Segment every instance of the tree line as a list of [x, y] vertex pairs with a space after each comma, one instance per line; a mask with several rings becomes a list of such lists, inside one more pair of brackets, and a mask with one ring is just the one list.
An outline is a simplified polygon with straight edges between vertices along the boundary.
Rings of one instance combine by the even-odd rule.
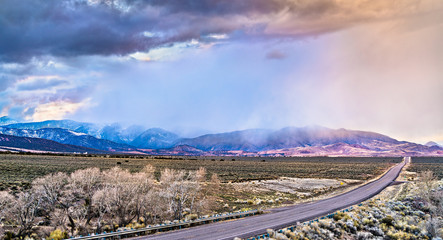
[[159, 179], [154, 177], [155, 168], [148, 164], [142, 171], [133, 173], [118, 167], [103, 171], [97, 168], [91, 168], [78, 170], [70, 174], [62, 173], [54, 173], [34, 180], [29, 190], [15, 194], [4, 191], [0, 192], [0, 236], [5, 235], [10, 238], [22, 238], [33, 235], [37, 238], [49, 236], [50, 232], [56, 229], [70, 235], [85, 234], [93, 232], [100, 233], [106, 230], [112, 230], [133, 224], [140, 226], [162, 222], [166, 220], [180, 220], [187, 216], [197, 216], [208, 211], [212, 203], [208, 196], [207, 191], [216, 191], [219, 185], [217, 174], [212, 174], [211, 181], [206, 181], [207, 174], [204, 168], [194, 171], [167, 169], [162, 170]]

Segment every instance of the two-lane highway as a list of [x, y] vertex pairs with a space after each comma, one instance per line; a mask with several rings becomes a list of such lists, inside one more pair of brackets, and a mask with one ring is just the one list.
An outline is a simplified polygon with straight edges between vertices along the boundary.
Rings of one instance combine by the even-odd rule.
[[163, 240], [171, 239], [208, 240], [227, 240], [236, 237], [248, 237], [265, 233], [267, 228], [277, 229], [293, 225], [297, 223], [316, 218], [346, 207], [353, 205], [368, 199], [376, 195], [393, 182], [398, 176], [402, 169], [412, 159], [406, 156], [403, 161], [392, 168], [384, 175], [378, 179], [348, 192], [326, 199], [314, 202], [295, 205], [278, 209], [273, 209], [272, 213], [265, 214], [232, 221], [215, 223], [166, 233], [139, 237], [136, 239]]

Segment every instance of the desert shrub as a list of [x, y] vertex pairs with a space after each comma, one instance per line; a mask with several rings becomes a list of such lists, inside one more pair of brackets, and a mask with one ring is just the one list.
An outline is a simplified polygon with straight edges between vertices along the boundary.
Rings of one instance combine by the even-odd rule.
[[375, 236], [384, 236], [384, 233], [380, 228], [376, 227], [371, 227], [369, 228], [365, 228], [367, 229], [365, 230], [369, 232]]
[[387, 236], [392, 239], [397, 240], [410, 240], [417, 239], [417, 237], [413, 235], [402, 231], [394, 232], [391, 231], [387, 233]]
[[375, 224], [373, 220], [366, 218], [365, 217], [362, 221], [362, 224], [366, 226], [371, 226], [369, 227], [375, 226]]
[[125, 226], [128, 228], [134, 229], [138, 229], [146, 227], [146, 225], [142, 223], [132, 222], [134, 223], [131, 223]]
[[110, 225], [104, 225], [103, 228], [104, 231], [107, 232], [113, 231], [113, 227]]
[[380, 221], [383, 223], [387, 225], [388, 226], [393, 226], [394, 218], [391, 216], [389, 215], [385, 217]]
[[189, 220], [195, 220], [199, 217], [198, 216], [197, 214], [190, 214], [186, 216], [186, 219]]
[[350, 220], [351, 219], [350, 216], [342, 212], [339, 212], [333, 216], [333, 219], [336, 221], [342, 220], [342, 219], [346, 220]]
[[432, 218], [427, 221], [426, 224], [426, 229], [429, 234], [433, 237], [439, 237], [439, 229], [441, 229], [443, 224], [436, 218]]
[[35, 233], [30, 234], [29, 238], [33, 240], [39, 240], [40, 238], [38, 234], [34, 232]]
[[287, 230], [286, 229], [285, 234], [288, 238], [292, 240], [292, 239], [296, 239], [297, 237], [295, 233], [289, 230]]
[[68, 233], [65, 231], [59, 230], [61, 229], [57, 229], [53, 231], [48, 238], [50, 240], [60, 240], [69, 238]]
[[15, 238], [15, 234], [13, 232], [9, 231], [8, 231], [4, 233], [4, 240], [11, 240]]
[[369, 232], [357, 232], [357, 239], [360, 240], [368, 240], [373, 238], [373, 235]]
[[406, 231], [410, 233], [417, 234], [420, 232], [420, 228], [418, 226], [412, 225], [406, 225], [404, 229]]

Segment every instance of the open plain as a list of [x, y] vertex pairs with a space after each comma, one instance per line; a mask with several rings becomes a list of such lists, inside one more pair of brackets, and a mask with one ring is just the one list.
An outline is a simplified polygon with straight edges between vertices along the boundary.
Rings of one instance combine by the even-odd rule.
[[140, 171], [145, 165], [150, 164], [156, 168], [156, 175], [159, 176], [161, 170], [167, 168], [179, 170], [196, 170], [203, 166], [211, 174], [216, 172], [222, 182], [241, 182], [255, 180], [263, 180], [278, 179], [279, 177], [341, 179], [368, 180], [382, 173], [391, 166], [402, 161], [397, 157], [321, 157], [230, 157], [158, 156], [83, 156], [67, 155], [63, 156], [49, 155], [19, 154], [0, 154], [0, 168], [2, 172], [0, 179], [0, 189], [16, 188], [27, 188], [33, 179], [55, 172], [63, 172], [70, 173], [78, 169], [97, 167], [103, 170], [118, 166], [133, 172]]

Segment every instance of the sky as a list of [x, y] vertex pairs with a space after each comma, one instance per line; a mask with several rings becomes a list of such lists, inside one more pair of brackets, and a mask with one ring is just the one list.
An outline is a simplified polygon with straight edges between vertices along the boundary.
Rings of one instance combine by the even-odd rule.
[[269, 128], [276, 129], [288, 126], [300, 126], [319, 125], [332, 128], [345, 128], [379, 132], [398, 139], [422, 143], [433, 141], [443, 144], [443, 24], [443, 0], [400, 0], [396, 1], [374, 0], [182, 0], [178, 1], [170, 0], [38, 0], [28, 1], [0, 0], [0, 114], [27, 121], [39, 121], [51, 119], [69, 119], [86, 122], [135, 124], [172, 130], [188, 136], [211, 132], [221, 132], [252, 128]]

